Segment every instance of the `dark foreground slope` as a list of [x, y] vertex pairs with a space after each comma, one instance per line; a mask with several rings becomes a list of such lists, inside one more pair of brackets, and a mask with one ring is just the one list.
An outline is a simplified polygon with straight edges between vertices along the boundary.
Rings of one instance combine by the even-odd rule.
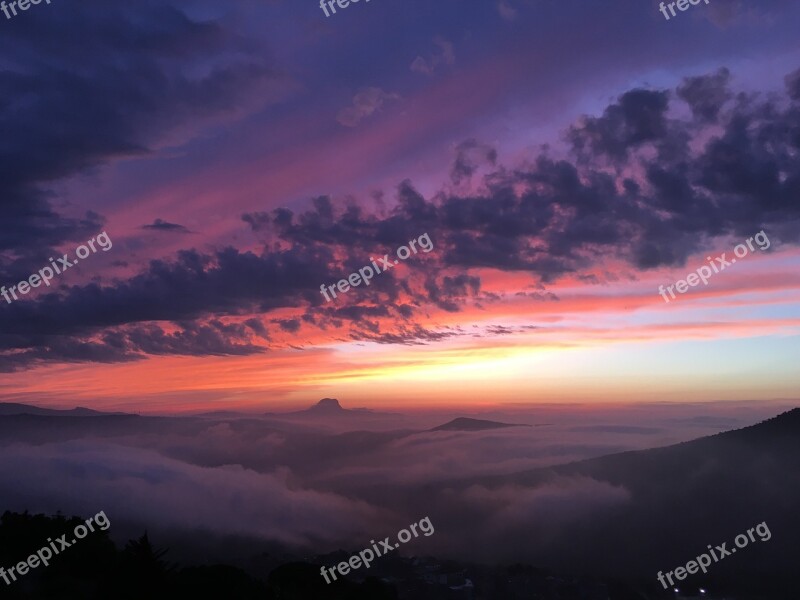
[[[799, 598], [797, 572], [800, 520], [800, 409], [795, 409], [760, 424], [664, 448], [622, 453], [551, 468], [465, 482], [462, 489], [475, 484], [495, 488], [511, 485], [523, 487], [557, 486], [566, 481], [591, 480], [627, 494], [627, 500], [602, 512], [602, 518], [582, 519], [578, 516], [546, 545], [541, 560], [550, 566], [654, 583], [657, 571], [670, 571], [723, 542], [734, 548], [734, 537], [764, 522], [771, 533], [767, 542], [759, 538], [709, 568], [708, 573], [693, 575], [683, 585], [709, 588], [738, 597], [758, 597], [769, 592], [772, 597]], [[518, 539], [509, 539], [507, 543], [531, 546], [534, 542], [522, 531]]]

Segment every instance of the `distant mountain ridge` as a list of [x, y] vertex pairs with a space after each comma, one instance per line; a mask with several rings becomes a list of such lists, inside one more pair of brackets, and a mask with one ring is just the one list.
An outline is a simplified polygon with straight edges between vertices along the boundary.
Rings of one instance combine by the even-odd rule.
[[90, 409], [83, 407], [78, 407], [71, 409], [52, 409], [44, 408], [18, 403], [0, 403], [0, 416], [24, 415], [49, 416], [79, 416], [83, 417], [96, 416], [123, 415], [128, 413], [116, 412], [103, 412]]

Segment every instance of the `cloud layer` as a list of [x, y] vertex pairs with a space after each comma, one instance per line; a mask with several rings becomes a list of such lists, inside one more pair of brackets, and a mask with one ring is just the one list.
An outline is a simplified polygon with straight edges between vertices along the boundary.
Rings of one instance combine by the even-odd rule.
[[[423, 195], [409, 179], [399, 183], [390, 204], [369, 199], [316, 197], [307, 210], [246, 211], [241, 218], [261, 247], [184, 248], [118, 280], [102, 279], [46, 291], [0, 311], [0, 370], [11, 371], [55, 361], [124, 362], [155, 355], [221, 356], [263, 353], [292, 336], [332, 334], [347, 340], [413, 345], [464, 334], [456, 328], [429, 326], [429, 316], [498, 300], [483, 284], [487, 271], [526, 277], [541, 289], [566, 277], [593, 278], [592, 271], [614, 261], [632, 277], [655, 268], [680, 266], [720, 238], [746, 238], [764, 228], [774, 242], [773, 251], [798, 241], [800, 174], [796, 158], [800, 145], [800, 71], [787, 73], [783, 95], [759, 95], [734, 90], [730, 70], [722, 68], [706, 75], [686, 78], [674, 90], [637, 88], [626, 91], [597, 115], [583, 115], [565, 129], [566, 150], [559, 156], [547, 149], [516, 165], [502, 164], [496, 148], [471, 138], [457, 145], [449, 179], [435, 193]], [[119, 157], [147, 153], [149, 148], [204, 122], [223, 119], [239, 110], [235, 97], [277, 84], [279, 77], [220, 25], [197, 22], [167, 5], [148, 2], [100, 18], [87, 7], [74, 16], [80, 28], [99, 18], [107, 28], [88, 45], [65, 55], [34, 45], [16, 27], [9, 43], [19, 44], [15, 66], [1, 74], [5, 92], [3, 120], [12, 135], [0, 143], [0, 157], [14, 173], [2, 182], [8, 217], [0, 233], [0, 273], [9, 283], [26, 278], [63, 244], [82, 239], [104, 223], [103, 215], [66, 216], [55, 209], [46, 186]], [[436, 249], [409, 261], [333, 305], [324, 304], [318, 289], [426, 232]], [[353, 128], [399, 95], [367, 86], [337, 115], [340, 123]], [[451, 42], [437, 36], [438, 54], [414, 62], [425, 74], [455, 61]], [[70, 152], [63, 152], [47, 117], [63, 111], [61, 130], [73, 140]], [[184, 225], [158, 218], [143, 227], [149, 232], [186, 233]], [[88, 72], [68, 68], [89, 55], [100, 57]], [[101, 79], [106, 89], [85, 102], [88, 84]], [[165, 24], [160, 32], [142, 31], [142, 21], [157, 18]], [[46, 78], [29, 71], [33, 63], [50, 72]], [[145, 48], [118, 39], [147, 38]], [[39, 27], [56, 27], [45, 14]], [[17, 102], [21, 94], [31, 94], [32, 102]], [[157, 99], [142, 90], [161, 90]], [[195, 76], [199, 59], [207, 67]], [[220, 50], [231, 60], [218, 60]]]

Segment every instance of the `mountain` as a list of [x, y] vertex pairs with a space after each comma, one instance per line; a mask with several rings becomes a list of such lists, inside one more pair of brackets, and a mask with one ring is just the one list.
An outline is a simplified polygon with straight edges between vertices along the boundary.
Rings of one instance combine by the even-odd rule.
[[315, 405], [306, 410], [305, 412], [313, 414], [340, 414], [346, 411], [342, 408], [338, 400], [333, 398], [324, 398]]
[[216, 418], [220, 419], [235, 418], [252, 418], [254, 415], [247, 413], [237, 411], [223, 410], [219, 410], [215, 411], [210, 411], [198, 413], [192, 413], [184, 416], [207, 418]]
[[[707, 587], [729, 594], [739, 593], [748, 598], [768, 591], [771, 597], [789, 598], [797, 594], [779, 595], [796, 581], [796, 541], [800, 535], [800, 515], [796, 509], [800, 502], [800, 407], [752, 426], [665, 447], [613, 454], [558, 466], [495, 476], [475, 477], [445, 483], [447, 493], [456, 495], [480, 488], [485, 497], [502, 496], [513, 489], [515, 497], [531, 497], [530, 505], [550, 512], [538, 527], [557, 522], [556, 534], [543, 552], [532, 559], [557, 568], [585, 565], [586, 573], [638, 579], [654, 592], [659, 589], [654, 577], [659, 570], [667, 572], [707, 551], [707, 545], [726, 543], [730, 550], [736, 537], [761, 524], [769, 529], [768, 540], [756, 538], [732, 556], [714, 563], [707, 572], [691, 578], [691, 585]], [[531, 533], [524, 528], [508, 531], [508, 544], [524, 547]], [[552, 497], [550, 504], [540, 499]]]
[[25, 414], [29, 415], [46, 416], [79, 416], [83, 417], [90, 416], [97, 416], [120, 415], [127, 414], [118, 412], [114, 413], [102, 412], [82, 407], [78, 407], [68, 410], [49, 409], [18, 403], [0, 403], [0, 416], [21, 415]]
[[446, 423], [433, 428], [429, 431], [479, 431], [512, 427], [530, 427], [530, 425], [524, 424], [512, 424], [462, 417], [458, 417]]
[[293, 417], [319, 417], [334, 418], [350, 416], [365, 417], [380, 417], [395, 416], [394, 413], [377, 412], [369, 409], [364, 408], [346, 409], [342, 407], [337, 399], [331, 398], [323, 398], [314, 405], [304, 410], [285, 413], [265, 413], [266, 416], [282, 418]]

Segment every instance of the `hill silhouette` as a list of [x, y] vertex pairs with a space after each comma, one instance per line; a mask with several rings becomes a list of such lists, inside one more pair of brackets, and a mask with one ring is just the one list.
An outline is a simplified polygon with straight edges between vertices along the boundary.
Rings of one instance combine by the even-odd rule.
[[478, 485], [491, 489], [557, 489], [579, 481], [617, 494], [620, 499], [613, 508], [602, 511], [603, 519], [581, 520], [560, 527], [558, 539], [548, 547], [549, 564], [562, 568], [576, 564], [591, 565], [587, 572], [623, 578], [638, 577], [649, 586], [658, 570], [669, 570], [697, 556], [708, 544], [731, 543], [735, 536], [765, 521], [773, 535], [769, 542], [755, 542], [734, 557], [714, 564], [707, 574], [694, 576], [691, 583], [750, 597], [762, 593], [781, 598], [794, 585], [796, 566], [796, 541], [800, 531], [800, 517], [795, 508], [800, 502], [800, 407], [761, 423], [666, 447], [613, 454], [563, 465], [497, 476], [468, 478], [456, 486], [465, 489]]
[[66, 410], [41, 408], [36, 406], [17, 403], [0, 403], [0, 416], [25, 415], [48, 416], [79, 416], [81, 417], [94, 416], [122, 415], [126, 413], [115, 412], [111, 413], [107, 412], [98, 411], [82, 407], [78, 407]]
[[[61, 554], [54, 556], [46, 567], [40, 565], [7, 585], [1, 578], [2, 597], [14, 600], [29, 600], [49, 598], [84, 600], [169, 600], [176, 598], [251, 600], [397, 600], [397, 595], [393, 587], [370, 577], [361, 584], [342, 579], [328, 586], [319, 575], [320, 566], [294, 562], [274, 569], [265, 583], [237, 567], [226, 565], [179, 566], [166, 560], [168, 549], [156, 547], [146, 533], [137, 539], [128, 541], [124, 548], [118, 550], [105, 531], [96, 530]], [[46, 544], [46, 540], [71, 531], [85, 520], [78, 517], [51, 516], [14, 513], [7, 511], [0, 518], [0, 566], [16, 564]]]
[[511, 424], [486, 420], [476, 419], [464, 417], [458, 417], [446, 423], [433, 428], [429, 431], [479, 431], [512, 427], [530, 427], [530, 425], [524, 424]]

